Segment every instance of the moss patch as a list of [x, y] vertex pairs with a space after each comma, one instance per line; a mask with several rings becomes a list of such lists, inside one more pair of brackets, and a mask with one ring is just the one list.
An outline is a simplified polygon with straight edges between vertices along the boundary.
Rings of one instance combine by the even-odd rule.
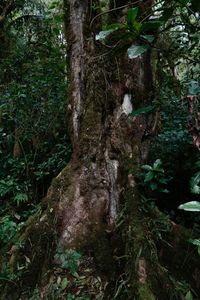
[[140, 299], [141, 300], [156, 300], [155, 296], [152, 293], [152, 292], [147, 284], [139, 286], [138, 290], [139, 298], [138, 300]]

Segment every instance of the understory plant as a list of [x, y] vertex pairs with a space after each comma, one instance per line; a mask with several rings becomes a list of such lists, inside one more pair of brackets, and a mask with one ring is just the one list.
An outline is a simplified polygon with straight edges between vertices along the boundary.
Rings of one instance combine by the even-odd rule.
[[73, 275], [77, 272], [81, 257], [81, 254], [78, 252], [72, 249], [66, 250], [63, 246], [59, 245], [56, 252], [55, 257], [54, 257], [56, 262], [60, 263], [62, 269], [68, 269]]
[[[185, 211], [192, 212], [200, 212], [200, 202], [198, 201], [190, 201], [179, 205], [179, 207], [178, 208]], [[190, 183], [191, 194], [192, 193], [198, 195], [200, 195], [200, 189], [199, 185], [200, 179], [200, 171], [199, 171], [191, 178]], [[197, 246], [197, 249], [200, 256], [200, 239], [189, 239], [189, 243], [190, 241], [192, 244]], [[199, 159], [196, 164], [197, 169], [198, 167], [199, 169], [200, 165]]]
[[168, 183], [171, 178], [170, 178], [165, 175], [165, 172], [162, 166], [162, 161], [159, 159], [158, 159], [153, 163], [152, 167], [151, 165], [144, 165], [141, 167], [144, 171], [145, 172], [140, 174], [140, 175], [143, 179], [142, 185], [146, 186], [152, 190], [152, 191], [156, 191], [166, 193], [170, 192], [166, 189], [167, 182]]
[[1, 86], [0, 93], [0, 215], [1, 219], [0, 228], [0, 239], [2, 243], [8, 242], [17, 231], [24, 221], [37, 210], [37, 205], [45, 194], [53, 177], [57, 175], [68, 162], [72, 151], [67, 129], [66, 106], [66, 89], [65, 40], [60, 34], [62, 27], [62, 19], [57, 11], [52, 8], [47, 12], [46, 4], [42, 1], [25, 1], [25, 5], [20, 6], [17, 14], [13, 14], [11, 18], [7, 18], [6, 29], [6, 34], [9, 44], [4, 57], [0, 57], [0, 82]]

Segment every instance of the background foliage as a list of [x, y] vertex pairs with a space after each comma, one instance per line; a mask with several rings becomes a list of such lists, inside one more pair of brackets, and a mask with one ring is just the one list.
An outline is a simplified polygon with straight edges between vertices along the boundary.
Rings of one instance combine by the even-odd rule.
[[6, 31], [7, 47], [0, 61], [0, 80], [1, 84], [0, 95], [0, 213], [2, 217], [0, 225], [0, 241], [5, 244], [21, 226], [22, 222], [34, 211], [39, 200], [44, 196], [52, 178], [57, 175], [69, 160], [71, 152], [71, 145], [67, 134], [66, 109], [66, 76], [65, 53], [65, 42], [62, 31], [62, 19], [58, 9], [51, 5], [50, 10], [40, 1], [29, 1], [20, 9], [11, 15], [4, 27]]

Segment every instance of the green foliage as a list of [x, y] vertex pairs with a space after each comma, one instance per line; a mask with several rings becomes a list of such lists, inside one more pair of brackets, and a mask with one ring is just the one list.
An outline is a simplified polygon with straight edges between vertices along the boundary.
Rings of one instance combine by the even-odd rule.
[[132, 116], [136, 116], [144, 113], [148, 113], [153, 111], [154, 110], [154, 106], [150, 106], [152, 105], [144, 107], [134, 110], [134, 111], [128, 115]]
[[[165, 52], [166, 48], [164, 44], [160, 47], [155, 44], [158, 39], [167, 32], [168, 32], [173, 39], [170, 48], [171, 52], [167, 51], [171, 57], [175, 55], [179, 52], [179, 58], [181, 59], [192, 52], [196, 51], [199, 43], [199, 38], [196, 33], [199, 27], [198, 17], [194, 14], [199, 10], [199, 3], [195, 2], [198, 0], [187, 0], [175, 1], [175, 0], [168, 3], [164, 1], [158, 2], [156, 0], [151, 9], [143, 14], [139, 6], [132, 7], [128, 9], [126, 22], [109, 24], [104, 25], [104, 30], [99, 33], [96, 37], [96, 40], [106, 40], [106, 38], [112, 37], [113, 32], [117, 32], [118, 41], [114, 43], [113, 48], [117, 52], [124, 51], [125, 47], [128, 49], [128, 55], [130, 59], [136, 58], [144, 53], [153, 46], [158, 52], [162, 51]], [[195, 63], [195, 59], [194, 62], [191, 61], [190, 63]], [[115, 49], [117, 44], [117, 50]]]
[[28, 195], [24, 193], [17, 193], [14, 198], [13, 201], [18, 204], [16, 205], [18, 206], [22, 203], [24, 203], [28, 201]]
[[142, 179], [143, 177], [143, 182], [142, 184], [148, 187], [153, 191], [158, 190], [156, 191], [167, 193], [169, 192], [165, 187], [170, 179], [169, 177], [166, 177], [164, 170], [162, 166], [162, 163], [160, 159], [157, 159], [152, 166], [148, 165], [143, 165], [142, 168], [145, 172], [146, 173], [141, 173]]
[[194, 299], [192, 294], [191, 291], [190, 292], [189, 290], [185, 296], [185, 300], [193, 300]]
[[200, 90], [198, 82], [195, 80], [191, 80], [189, 83], [188, 95], [198, 96], [197, 95], [199, 94]]
[[96, 36], [95, 38], [98, 42], [98, 40], [103, 40], [109, 35], [117, 29], [118, 29], [118, 27], [116, 28], [112, 28], [104, 31], [100, 31]]
[[200, 160], [198, 159], [195, 164], [195, 168], [197, 171], [194, 176], [191, 177], [190, 184], [191, 193], [199, 195], [200, 193], [200, 188], [199, 184], [200, 180], [200, 170], [199, 172], [200, 166]]
[[11, 271], [8, 265], [4, 262], [3, 262], [1, 267], [0, 276], [0, 288], [3, 284], [4, 286], [7, 281], [13, 281], [14, 283], [14, 279], [15, 280], [17, 276], [12, 272]]
[[[3, 199], [9, 198], [12, 200], [13, 204], [15, 204], [18, 206], [23, 203], [28, 202], [28, 191], [31, 186], [29, 182], [28, 181], [20, 182], [20, 174], [17, 172], [12, 174], [14, 176], [8, 175], [6, 177], [6, 173], [4, 173], [5, 175], [4, 179], [0, 180], [0, 197]], [[8, 159], [7, 163], [7, 167], [10, 166], [10, 171], [13, 170], [14, 172], [15, 168], [14, 167], [20, 168], [21, 164], [19, 162], [19, 166], [14, 160], [14, 164], [11, 163], [12, 159], [9, 161]], [[1, 169], [4, 170], [4, 168]]]
[[47, 11], [45, 5], [38, 1], [30, 1], [13, 14], [12, 20], [7, 19], [7, 36], [9, 40], [9, 46], [4, 58], [0, 60], [0, 79], [1, 83], [0, 98], [0, 152], [1, 156], [0, 163], [1, 174], [0, 183], [0, 204], [5, 212], [11, 205], [13, 210], [17, 210], [20, 215], [29, 215], [25, 212], [31, 211], [33, 207], [44, 195], [52, 178], [57, 175], [70, 159], [71, 147], [67, 133], [66, 106], [66, 81], [65, 58], [65, 39], [60, 35], [62, 28], [62, 15], [58, 10], [57, 1], [52, 5], [51, 10]]
[[[179, 209], [190, 212], [200, 212], [200, 202], [198, 201], [192, 201], [184, 203], [180, 205], [179, 205], [178, 209]], [[200, 177], [200, 172], [197, 172], [195, 176], [191, 178], [190, 184], [191, 188], [191, 192], [194, 194], [200, 194], [200, 189], [198, 183], [199, 185]], [[196, 246], [197, 246], [197, 250], [199, 255], [200, 255], [200, 240], [198, 239], [189, 239], [189, 242]], [[199, 160], [197, 163], [197, 166], [199, 166]]]
[[132, 59], [136, 58], [146, 52], [149, 48], [149, 46], [147, 45], [139, 45], [141, 46], [136, 45], [132, 45], [129, 49], [128, 47], [128, 50], [127, 50], [129, 58]]
[[13, 180], [14, 179], [11, 179], [8, 175], [7, 180], [3, 180], [5, 179], [0, 180], [0, 196], [3, 197], [7, 194], [13, 191], [15, 184]]
[[186, 211], [196, 212], [200, 212], [200, 202], [196, 201], [191, 201], [180, 205], [178, 208]]
[[2, 218], [1, 217], [0, 224], [0, 241], [1, 245], [5, 244], [13, 238], [13, 237], [17, 232], [17, 231], [21, 229], [24, 224], [23, 222], [19, 223], [15, 222], [7, 215]]
[[139, 8], [137, 7], [133, 7], [135, 8], [131, 8], [128, 10], [127, 17], [127, 26], [130, 31], [134, 31], [135, 30], [139, 32], [142, 25], [143, 24], [138, 23], [136, 20], [139, 10]]
[[32, 296], [28, 299], [31, 300], [40, 300], [39, 288], [38, 290], [37, 286], [34, 290]]
[[136, 40], [136, 39], [140, 39], [143, 42], [148, 42], [148, 44], [146, 44], [138, 45], [134, 43], [130, 48], [129, 46], [127, 52], [130, 59], [136, 58], [144, 53], [150, 48], [149, 44], [153, 42], [154, 38], [155, 38], [154, 35], [150, 35], [146, 34], [150, 30], [158, 30], [159, 28], [163, 23], [163, 21], [152, 21], [150, 20], [146, 22], [139, 22], [137, 19], [139, 11], [139, 7], [133, 7], [128, 10], [127, 16], [127, 20], [125, 24], [118, 23], [107, 25], [106, 26], [105, 30], [100, 32], [96, 35], [96, 40], [104, 40], [105, 38], [110, 36], [113, 32], [118, 31], [119, 31], [119, 37], [122, 41], [126, 41], [132, 40], [132, 42]]
[[[188, 158], [188, 150], [192, 142], [192, 140], [187, 127], [188, 117], [188, 113], [186, 103], [180, 94], [175, 94], [176, 85], [174, 87], [174, 82], [169, 70], [162, 69], [162, 76], [159, 72], [159, 78], [163, 76], [163, 81], [159, 82], [159, 86], [157, 86], [158, 93], [155, 99], [155, 105], [160, 108], [158, 127], [158, 133], [153, 142], [150, 151], [150, 159], [155, 160], [159, 156], [163, 163], [164, 168], [172, 177], [176, 177], [177, 168], [179, 168], [182, 160], [184, 160], [186, 164], [182, 164], [182, 168], [191, 170], [191, 163]], [[180, 81], [180, 91], [184, 91], [184, 86], [182, 86]], [[159, 64], [158, 68], [161, 70], [161, 66]]]
[[164, 233], [169, 232], [170, 232], [171, 228], [171, 222], [170, 224], [168, 216], [164, 215], [161, 215], [161, 216], [154, 219], [150, 220], [150, 223], [151, 231], [156, 240], [162, 240], [163, 238]]
[[189, 239], [189, 242], [196, 246], [197, 246], [197, 250], [199, 255], [200, 255], [200, 240], [198, 239]]
[[62, 268], [64, 269], [68, 269], [73, 275], [77, 272], [81, 257], [81, 254], [73, 250], [66, 250], [64, 247], [60, 246], [59, 246], [55, 255], [55, 260], [60, 263]]
[[66, 298], [66, 300], [89, 300], [91, 299], [87, 296], [82, 296], [78, 297], [70, 293], [69, 293]]
[[200, 179], [200, 172], [199, 172], [195, 174], [196, 175], [192, 177], [190, 181], [191, 192], [195, 194], [200, 194], [200, 189], [199, 185]]

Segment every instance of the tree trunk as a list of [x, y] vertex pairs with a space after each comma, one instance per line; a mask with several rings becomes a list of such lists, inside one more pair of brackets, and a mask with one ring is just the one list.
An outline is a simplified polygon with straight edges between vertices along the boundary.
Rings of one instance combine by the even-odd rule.
[[[12, 282], [8, 282], [1, 294], [1, 299], [19, 299], [19, 294], [23, 300], [22, 293], [29, 285], [31, 289], [38, 283], [41, 288], [45, 286], [48, 280], [44, 278], [47, 270], [53, 266], [52, 258], [55, 251], [55, 243], [60, 244], [68, 249], [80, 249], [85, 253], [91, 253], [100, 271], [101, 280], [109, 283], [101, 299], [123, 299], [139, 299], [143, 300], [160, 299], [184, 299], [182, 295], [176, 280], [169, 279], [167, 269], [161, 266], [161, 260], [165, 261], [165, 267], [168, 263], [163, 257], [165, 247], [161, 244], [159, 253], [156, 246], [155, 239], [152, 229], [153, 219], [162, 218], [167, 228], [171, 226], [161, 213], [153, 211], [145, 213], [146, 205], [137, 187], [137, 175], [141, 165], [146, 161], [150, 141], [147, 134], [154, 126], [154, 116], [150, 114], [128, 115], [138, 108], [151, 104], [153, 96], [153, 90], [150, 58], [152, 53], [148, 52], [132, 60], [128, 58], [126, 50], [113, 51], [94, 40], [95, 35], [101, 26], [100, 18], [97, 14], [98, 10], [93, 10], [94, 6], [98, 6], [98, 1], [76, 0], [65, 0], [65, 20], [68, 49], [69, 73], [68, 111], [73, 149], [73, 156], [71, 162], [53, 181], [39, 215], [34, 216], [29, 222], [26, 231], [20, 237], [24, 244], [23, 249], [8, 249], [9, 266], [12, 271], [16, 271], [18, 261], [28, 264], [25, 274], [21, 275], [17, 291]], [[172, 226], [171, 245], [177, 253], [179, 241]], [[125, 12], [120, 10], [120, 14], [110, 16], [117, 21], [122, 20]], [[124, 49], [124, 41], [119, 41], [119, 49]], [[120, 5], [126, 5], [129, 1], [121, 1]], [[184, 245], [181, 254], [185, 255]], [[183, 267], [187, 268], [189, 261]], [[176, 277], [181, 280], [181, 274]], [[30, 285], [30, 275], [33, 279]]]
[[[140, 115], [136, 117], [130, 117], [129, 114], [136, 109], [150, 103], [152, 98], [152, 84], [150, 60], [150, 52], [134, 60], [129, 60], [125, 50], [116, 58], [112, 51], [109, 55], [105, 53], [105, 48], [95, 42], [93, 38], [95, 34], [90, 26], [91, 19], [89, 19], [90, 9], [87, 2], [68, 1], [65, 8], [68, 12], [67, 34], [70, 63], [69, 76], [70, 80], [68, 109], [70, 116], [70, 121], [73, 145], [73, 155], [70, 172], [73, 179], [73, 190], [70, 196], [67, 191], [60, 204], [60, 212], [63, 217], [63, 229], [60, 242], [65, 245], [78, 246], [90, 234], [105, 227], [109, 230], [113, 230], [118, 215], [121, 193], [128, 182], [128, 174], [133, 186], [135, 179], [135, 175], [141, 162], [146, 159], [149, 142], [145, 141], [145, 134], [151, 127], [151, 117]], [[66, 203], [70, 202], [70, 210], [66, 208]]]

